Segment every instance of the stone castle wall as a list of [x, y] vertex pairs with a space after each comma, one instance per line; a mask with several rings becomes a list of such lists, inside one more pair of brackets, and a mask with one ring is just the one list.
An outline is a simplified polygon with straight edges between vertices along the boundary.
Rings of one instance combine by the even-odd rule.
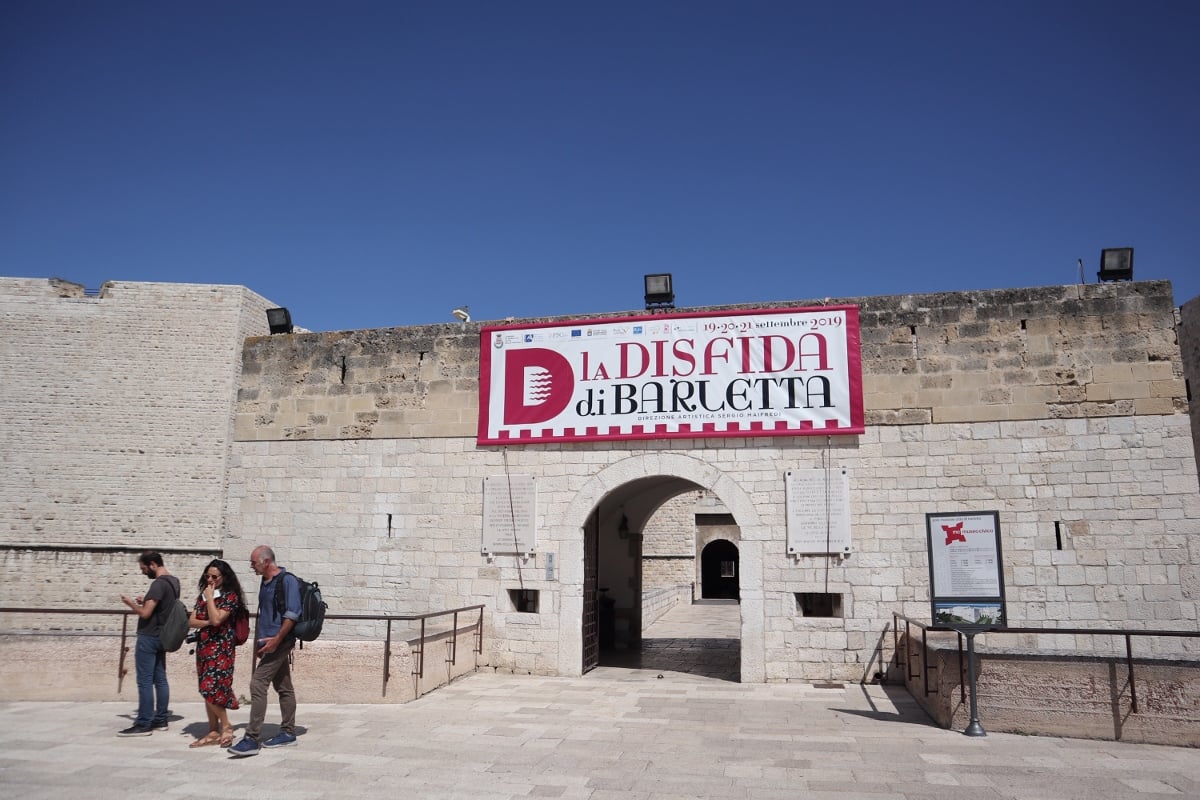
[[[858, 680], [878, 656], [880, 632], [896, 610], [921, 618], [929, 612], [924, 514], [931, 511], [999, 510], [1011, 625], [1177, 627], [1194, 624], [1200, 591], [1196, 465], [1169, 283], [1131, 283], [829, 301], [860, 306], [867, 432], [859, 436], [600, 442], [483, 449], [476, 445], [479, 324], [264, 336], [266, 301], [237, 287], [173, 287], [175, 302], [160, 285], [112, 284], [103, 298], [46, 296], [46, 283], [0, 282], [0, 321], [23, 332], [3, 342], [3, 428], [21, 447], [5, 449], [0, 536], [27, 585], [4, 589], [24, 604], [56, 601], [78, 582], [57, 572], [64, 549], [96, 554], [93, 568], [129, 574], [133, 552], [143, 547], [176, 548], [177, 573], [190, 586], [209, 547], [237, 565], [262, 541], [275, 545], [282, 563], [321, 584], [334, 613], [416, 613], [486, 603], [486, 665], [552, 675], [579, 672], [584, 553], [581, 532], [604, 496], [629, 483], [671, 475], [716, 501], [736, 519], [741, 567], [743, 680]], [[852, 553], [847, 557], [787, 556], [783, 472], [844, 466], [850, 474]], [[533, 558], [481, 554], [482, 480], [507, 473], [536, 476], [538, 552]], [[803, 618], [795, 606], [796, 592], [842, 593], [842, 617]], [[538, 589], [538, 613], [515, 610], [510, 590]], [[375, 626], [345, 622], [338, 636], [374, 637]], [[60, 354], [55, 326], [74, 331]], [[83, 370], [87, 379], [78, 387], [68, 377]]]
[[1200, 296], [1182, 305], [1179, 310], [1178, 336], [1183, 368], [1188, 388], [1189, 410], [1191, 419], [1195, 452], [1200, 453], [1200, 401], [1195, 396], [1195, 392], [1200, 390]]
[[[758, 517], [740, 528], [744, 608], [761, 599], [763, 666], [769, 679], [857, 679], [893, 610], [923, 619], [929, 612], [924, 513], [946, 507], [1001, 509], [1010, 625], [1186, 627], [1195, 618], [1200, 587], [1196, 553], [1198, 505], [1186, 416], [1161, 417], [876, 427], [829, 455], [851, 475], [853, 552], [848, 558], [788, 557], [784, 541], [782, 470], [812, 468], [822, 463], [824, 442], [803, 445], [775, 440], [705, 451], [704, 467], [734, 482], [756, 503]], [[662, 457], [701, 468], [684, 447], [636, 457], [610, 447], [548, 449], [539, 453], [539, 553], [530, 560], [480, 554], [481, 503], [477, 486], [485, 475], [504, 474], [504, 455], [444, 439], [428, 441], [421, 453], [408, 451], [404, 441], [264, 442], [240, 444], [231, 482], [245, 487], [232, 510], [226, 553], [241, 560], [262, 537], [278, 543], [284, 563], [302, 564], [341, 613], [410, 613], [480, 603], [492, 608], [488, 663], [546, 674], [566, 670], [576, 656], [563, 645], [578, 625], [566, 610], [580, 598], [582, 547], [578, 533], [588, 512], [571, 517], [571, 498], [584, 474], [647, 470]], [[794, 597], [797, 592], [843, 593], [843, 619], [800, 618]], [[522, 586], [542, 592], [542, 613], [531, 615], [511, 611], [506, 592]], [[547, 555], [554, 554], [559, 569], [553, 581], [544, 577]], [[1056, 548], [1055, 520], [1067, 531], [1062, 551]]]
[[0, 604], [67, 606], [118, 604], [118, 593], [144, 590], [145, 580], [134, 566], [135, 554], [146, 547], [164, 550], [187, 585], [193, 583], [203, 565], [222, 548], [227, 470], [243, 340], [266, 329], [265, 310], [271, 303], [240, 286], [109, 282], [96, 294], [62, 280], [0, 278], [0, 465]]
[[[864, 399], [867, 425], [890, 425], [1175, 414], [1188, 411], [1169, 282], [1146, 282], [887, 297], [841, 298], [822, 302], [860, 306]], [[475, 437], [477, 422], [480, 324], [446, 325], [257, 338], [246, 343], [244, 382], [239, 397], [236, 436], [239, 441]], [[756, 304], [753, 308], [790, 308], [814, 302]]]
[[[855, 679], [863, 675], [893, 610], [916, 616], [928, 615], [928, 572], [924, 514], [934, 510], [999, 510], [1001, 517], [1011, 624], [1056, 626], [1191, 625], [1200, 591], [1196, 471], [1170, 285], [1138, 283], [829, 301], [860, 306], [867, 433], [861, 436], [558, 444], [483, 449], [475, 446], [479, 325], [445, 325], [248, 340], [231, 479], [228, 548], [247, 553], [255, 537], [270, 536], [297, 561], [327, 572], [331, 590], [349, 613], [395, 608], [413, 611], [484, 602], [491, 608], [488, 662], [497, 667], [547, 673], [577, 672], [582, 589], [582, 529], [600, 497], [623, 482], [660, 474], [684, 477], [728, 507], [738, 523], [743, 601], [743, 680]], [[848, 558], [786, 555], [783, 472], [832, 465], [850, 470], [853, 552]], [[528, 560], [480, 555], [481, 481], [506, 472], [534, 474], [538, 482], [538, 555]], [[801, 618], [795, 599], [799, 592], [842, 594], [841, 617]], [[508, 592], [519, 587], [540, 590], [539, 614], [512, 612]], [[678, 579], [654, 570], [643, 574], [644, 588]], [[546, 557], [552, 553], [559, 568], [553, 579], [546, 579]]]
[[643, 536], [642, 545], [643, 566], [642, 587], [644, 592], [684, 585], [689, 586], [697, 582], [696, 551], [696, 509], [699, 492], [691, 492], [676, 497], [663, 504], [650, 519], [642, 532]]

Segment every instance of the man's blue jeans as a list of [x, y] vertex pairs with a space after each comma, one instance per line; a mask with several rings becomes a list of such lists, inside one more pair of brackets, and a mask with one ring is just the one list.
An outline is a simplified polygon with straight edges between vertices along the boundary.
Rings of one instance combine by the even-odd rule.
[[153, 722], [163, 723], [167, 721], [170, 690], [167, 679], [165, 652], [158, 637], [138, 635], [135, 650], [136, 681], [138, 692], [138, 713], [135, 725], [149, 728]]

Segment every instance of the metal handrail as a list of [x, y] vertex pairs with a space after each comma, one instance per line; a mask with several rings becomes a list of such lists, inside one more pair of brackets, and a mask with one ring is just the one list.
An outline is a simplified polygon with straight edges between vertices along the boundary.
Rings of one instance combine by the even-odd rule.
[[[1082, 628], [1004, 627], [991, 626], [982, 627], [971, 626], [971, 634], [1022, 634], [1122, 636], [1125, 641], [1125, 657], [1129, 682], [1132, 713], [1138, 713], [1138, 708], [1132, 642], [1133, 637], [1155, 637], [1200, 638], [1200, 631], [1158, 630], [1116, 628], [1110, 629]], [[928, 667], [926, 654], [928, 650], [927, 632], [952, 632], [957, 634], [958, 653], [960, 676], [960, 692], [965, 702], [966, 685], [961, 676], [964, 667], [963, 632], [955, 627], [932, 625], [893, 611], [893, 654], [899, 668], [899, 621], [905, 622], [904, 648], [906, 661], [912, 662], [907, 643], [911, 640], [910, 627], [914, 625], [922, 630], [922, 649], [918, 656], [925, 665], [923, 680], [925, 697], [938, 692], [929, 690], [929, 671], [937, 667]], [[907, 678], [916, 677], [918, 673], [911, 673], [911, 666], [905, 669]]]
[[[450, 655], [446, 662], [454, 666], [457, 655], [457, 638], [460, 631], [472, 631], [475, 638], [473, 652], [477, 655], [482, 653], [483, 635], [483, 612], [485, 605], [480, 604], [439, 611], [405, 615], [343, 614], [327, 614], [325, 620], [348, 620], [386, 622], [384, 653], [382, 696], [386, 696], [387, 684], [391, 677], [390, 660], [393, 622], [420, 622], [420, 632], [418, 638], [406, 640], [416, 645], [417, 664], [411, 673], [419, 679], [424, 676], [424, 659], [427, 641], [434, 637], [450, 637]], [[76, 616], [97, 615], [122, 615], [122, 620], [117, 671], [117, 692], [121, 691], [123, 679], [128, 673], [124, 663], [130, 648], [127, 643], [128, 637], [128, 620], [135, 613], [130, 610], [98, 609], [71, 609], [28, 607], [0, 607], [0, 613], [37, 614], [68, 614]], [[452, 616], [452, 627], [448, 630], [427, 633], [426, 621], [443, 616]], [[477, 611], [478, 615], [474, 622], [460, 628], [458, 623], [459, 613]]]

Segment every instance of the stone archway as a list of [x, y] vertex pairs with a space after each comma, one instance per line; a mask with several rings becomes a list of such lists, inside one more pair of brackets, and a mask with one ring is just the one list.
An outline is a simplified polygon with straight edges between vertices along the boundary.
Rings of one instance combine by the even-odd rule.
[[581, 674], [585, 669], [585, 626], [595, 625], [598, 599], [587, 584], [599, 554], [584, 544], [593, 541], [599, 549], [606, 542], [620, 541], [620, 527], [639, 533], [651, 515], [663, 503], [682, 492], [702, 489], [720, 500], [737, 521], [743, 540], [739, 552], [739, 575], [741, 646], [740, 678], [744, 682], [765, 682], [764, 608], [761, 582], [762, 542], [768, 538], [748, 493], [728, 474], [699, 458], [681, 454], [642, 454], [630, 456], [600, 470], [581, 487], [568, 506], [563, 519], [573, 521], [569, 530], [562, 530], [562, 540], [579, 544], [563, 554], [560, 669], [562, 674]]

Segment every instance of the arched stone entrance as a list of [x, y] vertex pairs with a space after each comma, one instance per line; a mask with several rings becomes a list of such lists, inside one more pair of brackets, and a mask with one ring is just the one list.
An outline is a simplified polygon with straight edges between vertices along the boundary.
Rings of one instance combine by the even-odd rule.
[[[752, 544], [769, 538], [759, 532], [761, 524], [747, 493], [728, 475], [700, 459], [684, 455], [635, 455], [601, 470], [578, 491], [564, 519], [579, 519], [580, 567], [573, 592], [564, 585], [562, 625], [563, 659], [577, 653], [576, 670], [583, 674], [599, 664], [602, 624], [605, 641], [611, 634], [614, 645], [637, 645], [641, 636], [641, 532], [656, 509], [675, 496], [699, 489], [720, 500], [737, 522], [747, 542], [738, 553], [738, 592], [740, 596], [741, 660], [740, 673], [742, 682], [765, 681], [760, 550]], [[570, 567], [564, 557], [564, 583]]]

